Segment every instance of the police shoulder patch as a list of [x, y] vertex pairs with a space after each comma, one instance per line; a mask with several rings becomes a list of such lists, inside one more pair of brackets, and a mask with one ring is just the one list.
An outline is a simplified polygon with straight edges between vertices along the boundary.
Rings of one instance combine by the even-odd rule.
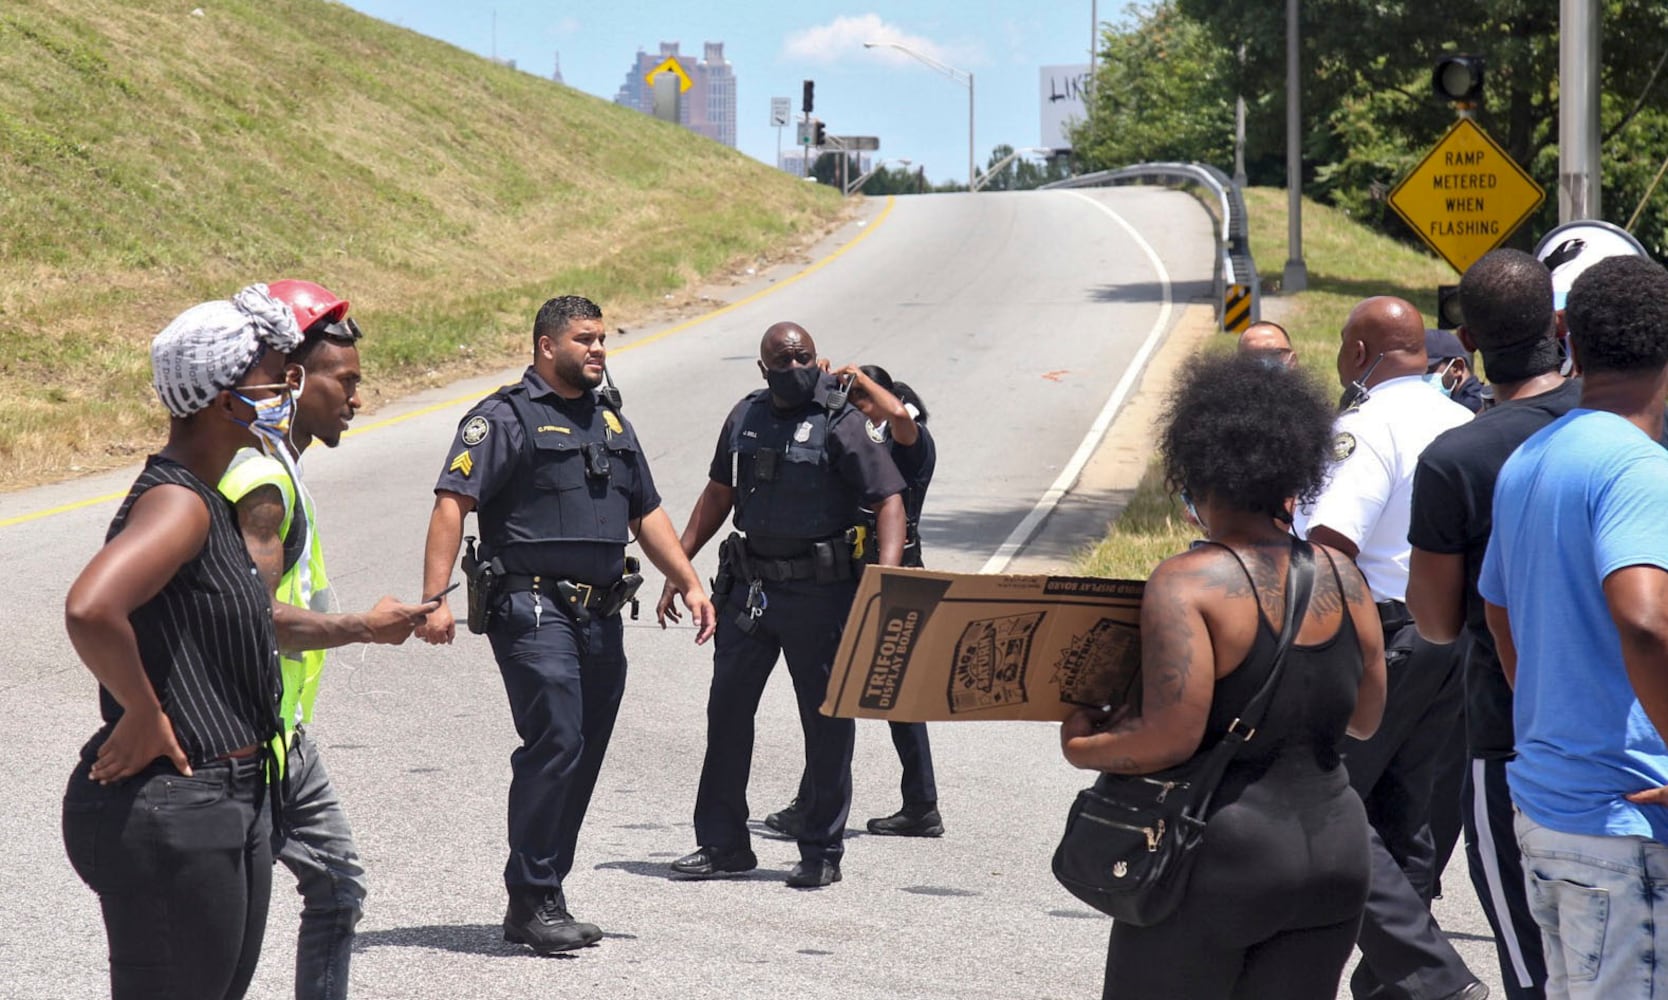
[[490, 422], [483, 416], [477, 415], [468, 419], [463, 426], [460, 437], [464, 445], [472, 447], [479, 444], [486, 439], [490, 431]]
[[1341, 462], [1350, 457], [1356, 449], [1357, 443], [1355, 436], [1351, 432], [1344, 431], [1338, 433], [1335, 438], [1333, 450], [1333, 461]]

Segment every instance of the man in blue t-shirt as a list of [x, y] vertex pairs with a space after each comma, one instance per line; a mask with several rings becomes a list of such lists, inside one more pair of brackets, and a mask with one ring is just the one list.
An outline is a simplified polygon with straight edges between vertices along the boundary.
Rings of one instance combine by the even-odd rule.
[[1667, 954], [1668, 904], [1658, 888], [1668, 877], [1668, 749], [1661, 735], [1668, 719], [1668, 561], [1668, 454], [1657, 444], [1668, 386], [1668, 270], [1643, 258], [1617, 257], [1596, 263], [1575, 281], [1564, 310], [1583, 384], [1580, 406], [1526, 441], [1501, 470], [1494, 499], [1494, 527], [1478, 584], [1503, 670], [1513, 684], [1517, 758], [1507, 766], [1532, 911], [1547, 946], [1547, 997], [1633, 997], [1650, 995], [1657, 954]]

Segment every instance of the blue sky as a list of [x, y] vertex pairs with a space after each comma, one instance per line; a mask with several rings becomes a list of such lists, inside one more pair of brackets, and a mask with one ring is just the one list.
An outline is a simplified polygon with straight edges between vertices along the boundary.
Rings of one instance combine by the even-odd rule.
[[[789, 97], [797, 117], [803, 79], [816, 80], [815, 113], [836, 134], [880, 136], [880, 157], [925, 165], [929, 180], [965, 180], [967, 171], [967, 88], [891, 49], [864, 50], [863, 41], [896, 41], [975, 75], [975, 151], [982, 168], [996, 143], [1033, 147], [1040, 142], [1039, 70], [1041, 66], [1087, 62], [1091, 33], [1091, 0], [1057, 2], [934, 0], [856, 5], [824, 2], [768, 3], [757, 0], [636, 0], [580, 3], [527, 0], [345, 0], [350, 7], [476, 53], [514, 59], [519, 69], [549, 77], [559, 51], [565, 84], [610, 101], [640, 48], [656, 53], [661, 41], [679, 41], [682, 53], [699, 55], [703, 41], [722, 41], [737, 78], [739, 150], [768, 163], [775, 163], [777, 131], [768, 124], [771, 97]], [[1100, 0], [1097, 13], [1105, 21], [1120, 12], [1112, 0]], [[793, 148], [792, 127], [783, 130], [783, 148]]]

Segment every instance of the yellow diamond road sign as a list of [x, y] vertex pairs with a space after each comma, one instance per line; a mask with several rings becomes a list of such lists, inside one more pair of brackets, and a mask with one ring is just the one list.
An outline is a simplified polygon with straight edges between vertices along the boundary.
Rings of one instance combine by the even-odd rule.
[[654, 78], [661, 73], [668, 72], [675, 74], [679, 81], [679, 89], [680, 93], [688, 91], [692, 86], [692, 80], [680, 64], [677, 57], [673, 56], [666, 59], [645, 75], [644, 80], [650, 87], [654, 86]]
[[1500, 245], [1545, 200], [1542, 188], [1483, 130], [1468, 118], [1462, 118], [1442, 137], [1419, 164], [1389, 195], [1390, 206], [1440, 255], [1462, 275], [1478, 258]]

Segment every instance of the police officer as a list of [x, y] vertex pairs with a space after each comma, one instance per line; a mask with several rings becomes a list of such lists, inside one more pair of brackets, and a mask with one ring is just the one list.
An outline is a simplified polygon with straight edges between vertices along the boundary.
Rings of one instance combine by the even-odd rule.
[[[617, 715], [626, 673], [620, 609], [634, 598], [638, 577], [623, 551], [632, 533], [673, 591], [683, 597], [703, 643], [713, 630], [713, 610], [661, 504], [636, 435], [602, 384], [606, 357], [601, 309], [581, 296], [560, 296], [543, 304], [533, 326], [534, 362], [520, 381], [489, 395], [463, 418], [437, 485], [425, 552], [423, 594], [438, 595], [448, 587], [467, 512], [477, 512], [481, 549], [463, 560], [470, 585], [470, 629], [488, 634], [522, 744], [512, 755], [504, 938], [545, 954], [585, 947], [602, 937], [599, 928], [571, 917], [562, 885]], [[452, 641], [455, 615], [444, 600], [417, 634], [433, 644]]]
[[1470, 412], [1426, 384], [1425, 328], [1418, 310], [1400, 298], [1374, 297], [1357, 304], [1342, 329], [1336, 370], [1346, 390], [1346, 408], [1337, 421], [1334, 460], [1325, 489], [1313, 502], [1299, 506], [1294, 524], [1299, 534], [1355, 557], [1377, 603], [1386, 641], [1387, 699], [1380, 730], [1368, 741], [1347, 740], [1344, 755], [1351, 782], [1364, 801], [1370, 827], [1371, 888], [1358, 943], [1364, 956], [1350, 982], [1354, 997], [1387, 996], [1419, 999], [1484, 997], [1486, 991], [1441, 934], [1428, 910], [1434, 877], [1429, 826], [1433, 782], [1461, 715], [1461, 670], [1454, 646], [1431, 645], [1420, 638], [1405, 605], [1411, 547], [1408, 541], [1413, 476], [1418, 457], [1436, 436], [1471, 419]]
[[[788, 886], [816, 889], [840, 880], [844, 829], [850, 805], [854, 722], [819, 714], [861, 564], [854, 547], [864, 506], [875, 510], [880, 564], [899, 565], [905, 537], [904, 484], [884, 444], [872, 439], [835, 378], [818, 367], [815, 343], [801, 326], [784, 322], [769, 327], [761, 343], [759, 365], [768, 387], [748, 395], [732, 411], [722, 429], [706, 484], [681, 538], [685, 553], [692, 556], [716, 533], [732, 510], [737, 530], [722, 544], [715, 594], [721, 605], [714, 650], [714, 674], [709, 696], [707, 746], [694, 814], [697, 850], [671, 864], [675, 875], [703, 878], [746, 872], [758, 864], [748, 840], [746, 789], [753, 748], [754, 713], [778, 655], [785, 655], [794, 686], [807, 750], [808, 780], [798, 841], [801, 859], [787, 878]], [[656, 609], [674, 617], [669, 588]]]
[[[850, 381], [848, 398], [865, 418], [865, 430], [873, 440], [887, 444], [893, 461], [905, 483], [906, 540], [901, 565], [908, 567], [923, 567], [919, 526], [924, 500], [936, 468], [936, 446], [927, 426], [928, 413], [919, 395], [906, 383], [896, 382], [883, 367], [847, 365], [834, 373]], [[927, 726], [920, 722], [888, 722], [889, 731], [901, 765], [902, 808], [890, 816], [871, 818], [866, 825], [871, 834], [890, 836], [938, 837], [943, 834], [942, 819], [937, 807], [937, 791]], [[796, 840], [803, 828], [803, 807], [809, 783], [808, 773], [802, 777], [799, 793], [790, 805], [764, 818], [765, 827]], [[865, 510], [867, 536], [872, 538], [875, 525], [872, 512]], [[865, 546], [865, 561], [874, 561], [878, 554], [872, 544]]]

